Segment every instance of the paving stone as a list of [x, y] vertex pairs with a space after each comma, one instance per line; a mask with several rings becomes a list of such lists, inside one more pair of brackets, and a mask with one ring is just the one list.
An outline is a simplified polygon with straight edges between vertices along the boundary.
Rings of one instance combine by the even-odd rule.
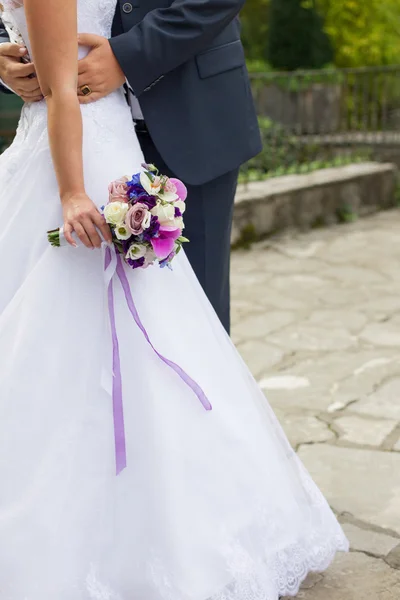
[[330, 430], [328, 425], [320, 420], [313, 416], [300, 413], [290, 413], [275, 408], [275, 413], [279, 420], [291, 444], [294, 448], [301, 444], [315, 442], [323, 442], [331, 440], [335, 438], [334, 433]]
[[374, 350], [360, 350], [356, 348], [344, 351], [317, 354], [319, 353], [296, 352], [292, 359], [288, 357], [288, 365], [284, 367], [280, 366], [279, 373], [269, 369], [262, 373], [263, 377], [268, 380], [274, 376], [281, 377], [285, 376], [309, 381], [309, 387], [301, 387], [278, 389], [267, 389], [267, 397], [274, 406], [303, 406], [307, 409], [314, 409], [318, 411], [327, 411], [332, 406], [337, 406], [336, 410], [343, 409], [350, 402], [359, 400], [372, 392], [377, 385], [385, 378], [400, 370], [399, 366], [393, 357], [395, 351], [388, 349], [382, 351], [378, 356]]
[[339, 436], [340, 440], [362, 445], [380, 446], [388, 435], [394, 430], [398, 423], [396, 420], [388, 420], [366, 419], [358, 416], [350, 415], [340, 417], [335, 420], [335, 428], [337, 427], [344, 433]]
[[[232, 296], [234, 332], [240, 351], [259, 382], [293, 446], [299, 449], [299, 455], [331, 505], [345, 519], [344, 529], [350, 539], [352, 552], [347, 555], [339, 555], [324, 574], [310, 574], [296, 598], [306, 600], [400, 600], [400, 531], [400, 383], [400, 211], [394, 210], [349, 225], [311, 231], [307, 235], [287, 234], [258, 244], [249, 252], [234, 253], [232, 264]], [[332, 429], [324, 420], [327, 414], [332, 420]], [[334, 431], [341, 433], [337, 441]]]
[[257, 315], [250, 316], [241, 320], [239, 323], [233, 326], [233, 334], [235, 338], [242, 340], [247, 340], [263, 338], [269, 338], [269, 334], [284, 327], [293, 321], [295, 317], [293, 313], [286, 311], [265, 311], [265, 313]]
[[340, 307], [344, 308], [349, 307], [357, 308], [366, 301], [367, 301], [371, 294], [370, 288], [367, 286], [342, 287], [338, 282], [332, 282], [331, 287], [327, 286], [321, 289], [318, 298], [320, 304], [329, 307]]
[[[374, 415], [386, 418], [397, 418], [397, 408], [393, 401], [393, 395], [390, 401], [385, 403], [383, 410], [378, 406], [378, 402], [375, 397], [378, 390], [385, 385], [385, 381], [392, 378], [396, 378], [400, 371], [400, 364], [397, 350], [379, 350], [373, 351], [375, 358], [362, 363], [353, 371], [352, 375], [338, 382], [336, 386], [332, 389], [332, 398], [334, 402], [338, 401], [347, 404], [351, 402], [357, 401], [357, 404], [353, 404], [348, 408], [352, 412], [368, 412], [367, 410], [363, 411], [362, 407], [365, 402], [374, 406]], [[386, 409], [389, 405], [390, 412], [388, 413]]]
[[400, 542], [388, 555], [386, 558], [386, 562], [393, 568], [398, 569], [400, 570]]
[[396, 377], [388, 381], [379, 387], [376, 391], [372, 393], [366, 398], [358, 402], [351, 407], [351, 411], [378, 417], [383, 417], [400, 420], [400, 377]]
[[334, 266], [328, 265], [324, 271], [325, 276], [338, 280], [343, 285], [351, 285], [351, 287], [361, 286], [364, 287], [376, 283], [381, 283], [385, 282], [385, 278], [381, 273], [376, 270], [363, 266], [351, 264], [346, 264], [348, 265]]
[[389, 321], [381, 323], [372, 323], [366, 326], [366, 327], [360, 335], [361, 339], [376, 346], [400, 347], [400, 326], [394, 324]]
[[317, 290], [326, 287], [331, 282], [323, 276], [319, 276], [311, 274], [295, 273], [296, 274], [276, 275], [271, 280], [271, 286], [278, 290], [290, 293], [296, 295], [302, 292], [302, 291], [306, 293], [310, 296], [313, 290]]
[[307, 351], [321, 352], [339, 350], [345, 350], [355, 345], [356, 341], [354, 337], [345, 328], [341, 327], [333, 329], [326, 328], [300, 323], [291, 327], [287, 327], [269, 336], [269, 341], [284, 349], [294, 351], [309, 350]]
[[275, 376], [263, 378], [259, 383], [261, 389], [268, 390], [296, 390], [309, 387], [310, 383], [307, 378], [290, 375], [282, 375], [280, 376]]
[[238, 349], [242, 357], [252, 372], [255, 377], [261, 372], [267, 369], [271, 369], [281, 361], [284, 355], [283, 351], [264, 342], [259, 340], [249, 340], [238, 345]]
[[252, 287], [247, 290], [248, 297], [253, 299], [264, 306], [266, 313], [277, 309], [280, 310], [296, 311], [301, 312], [310, 310], [310, 299], [304, 296], [300, 298], [299, 296], [278, 291], [264, 284]]
[[361, 528], [353, 524], [345, 523], [342, 526], [345, 533], [350, 543], [350, 549], [372, 554], [376, 556], [385, 557], [395, 548], [400, 545], [400, 539], [392, 536]]
[[[396, 295], [391, 295], [387, 294], [378, 298], [374, 295], [366, 302], [359, 308], [363, 311], [363, 313], [378, 320], [383, 320], [384, 317], [389, 315], [394, 314], [400, 311], [400, 297]], [[399, 266], [397, 261], [397, 271], [399, 270]]]
[[361, 553], [353, 552], [347, 554], [339, 554], [333, 564], [323, 575], [322, 580], [317, 582], [308, 589], [301, 589], [295, 600], [398, 600], [400, 596], [400, 572], [391, 568], [382, 560], [372, 558]]
[[[365, 220], [351, 225], [342, 229], [342, 235], [335, 235], [328, 244], [320, 246], [317, 253], [318, 257], [329, 260], [329, 263], [334, 263], [348, 265], [350, 255], [352, 264], [365, 263], [366, 251], [365, 244], [366, 240], [365, 225]], [[385, 247], [385, 243], [380, 245], [380, 250]], [[368, 240], [370, 241], [372, 236], [368, 234]], [[372, 243], [371, 245], [371, 252], [373, 252]]]
[[396, 453], [342, 447], [325, 444], [303, 445], [299, 451], [299, 455], [331, 505], [339, 512], [348, 512], [361, 520], [386, 529], [391, 529], [400, 535], [400, 455]]
[[351, 333], [357, 333], [364, 327], [367, 321], [367, 317], [359, 311], [347, 309], [330, 310], [319, 310], [313, 311], [309, 319], [310, 323], [320, 326], [324, 329], [333, 329], [344, 328]]

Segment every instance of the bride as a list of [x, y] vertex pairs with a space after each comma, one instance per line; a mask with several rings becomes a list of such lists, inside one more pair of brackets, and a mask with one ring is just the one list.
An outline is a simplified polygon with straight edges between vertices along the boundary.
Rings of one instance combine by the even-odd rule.
[[[337, 551], [347, 549], [347, 542], [330, 508], [291, 448], [269, 406], [220, 324], [183, 254], [174, 261], [174, 269], [125, 270], [137, 308], [154, 347], [186, 371], [201, 387], [214, 408], [206, 412], [191, 389], [155, 353], [130, 315], [121, 286], [114, 285], [116, 324], [120, 348], [126, 435], [127, 467], [116, 477], [112, 404], [107, 384], [112, 364], [100, 243], [111, 238], [97, 208], [107, 201], [107, 185], [122, 175], [138, 172], [143, 159], [122, 90], [80, 109], [77, 97], [77, 29], [109, 36], [116, 0], [25, 0], [24, 6], [8, 0], [4, 9], [33, 55], [45, 101], [24, 106], [15, 142], [0, 158], [0, 359], [0, 595], [3, 600], [277, 600], [279, 596], [295, 595], [308, 572], [325, 570]], [[70, 242], [73, 230], [83, 243], [55, 250], [48, 245], [45, 232], [63, 222]]]

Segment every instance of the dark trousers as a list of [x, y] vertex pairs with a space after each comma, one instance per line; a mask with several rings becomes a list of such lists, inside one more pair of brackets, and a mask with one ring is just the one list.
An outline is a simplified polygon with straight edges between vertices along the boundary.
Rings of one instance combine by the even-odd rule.
[[[230, 245], [234, 200], [237, 185], [238, 171], [236, 170], [217, 179], [200, 186], [187, 185], [188, 190], [187, 207], [184, 215], [185, 227], [184, 235], [191, 241], [185, 247], [186, 254], [205, 292], [228, 333], [230, 328]], [[155, 164], [160, 172], [171, 177], [175, 176], [165, 164], [154, 144], [148, 132], [142, 131], [138, 128], [137, 133], [146, 161]]]

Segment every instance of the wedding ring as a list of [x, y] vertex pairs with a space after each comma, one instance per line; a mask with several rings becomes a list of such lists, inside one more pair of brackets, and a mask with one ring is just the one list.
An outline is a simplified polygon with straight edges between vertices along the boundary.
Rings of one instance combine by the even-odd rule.
[[80, 87], [80, 92], [81, 90], [82, 95], [87, 96], [91, 94], [92, 94], [92, 90], [89, 85], [84, 85]]

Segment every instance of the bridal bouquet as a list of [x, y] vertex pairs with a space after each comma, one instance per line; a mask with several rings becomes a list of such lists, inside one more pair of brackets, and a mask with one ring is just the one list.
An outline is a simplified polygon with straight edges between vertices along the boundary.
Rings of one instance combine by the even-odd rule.
[[[189, 241], [181, 235], [184, 228], [183, 216], [186, 207], [185, 202], [187, 195], [186, 187], [180, 180], [160, 174], [155, 166], [143, 164], [143, 171], [134, 175], [130, 178], [126, 176], [109, 184], [109, 201], [101, 210], [112, 231], [113, 243], [117, 252], [131, 268], [145, 268], [155, 263], [162, 267], [168, 266], [181, 249], [182, 244]], [[62, 228], [48, 232], [48, 240], [54, 246], [60, 246], [62, 241]]]
[[[155, 263], [162, 267], [168, 266], [181, 249], [183, 243], [189, 241], [181, 235], [184, 228], [183, 216], [187, 194], [186, 188], [180, 180], [164, 176], [152, 165], [143, 164], [143, 171], [132, 176], [120, 178], [109, 185], [109, 201], [101, 210], [112, 232], [112, 244], [102, 244], [104, 263], [104, 280], [106, 291], [112, 342], [112, 364], [110, 382], [106, 377], [102, 378], [104, 389], [112, 397], [116, 467], [117, 476], [127, 466], [127, 460], [123, 402], [123, 392], [122, 375], [115, 310], [114, 285], [118, 279], [124, 294], [127, 307], [134, 321], [157, 357], [173, 371], [193, 392], [207, 411], [212, 409], [210, 402], [202, 389], [179, 365], [162, 355], [154, 346], [138, 312], [123, 262], [134, 268], [144, 268]], [[48, 240], [54, 246], [58, 247], [66, 243], [62, 228], [48, 232]]]

